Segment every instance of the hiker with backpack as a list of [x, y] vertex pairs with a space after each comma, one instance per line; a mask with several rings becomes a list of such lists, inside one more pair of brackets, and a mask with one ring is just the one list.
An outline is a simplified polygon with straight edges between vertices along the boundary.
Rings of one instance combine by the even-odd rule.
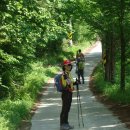
[[71, 72], [72, 68], [72, 66], [71, 61], [67, 60], [66, 59], [63, 63], [62, 70], [63, 68], [63, 73], [61, 74], [61, 78], [60, 82], [61, 84], [62, 90], [60, 89], [62, 101], [62, 108], [60, 116], [60, 129], [63, 130], [67, 130], [75, 128], [73, 127], [75, 126], [71, 126], [68, 121], [69, 112], [71, 107], [72, 97], [73, 92], [74, 88], [74, 84], [75, 85], [77, 84], [77, 80], [76, 82], [74, 82], [70, 72]]
[[76, 57], [76, 71], [78, 76], [78, 80], [81, 85], [81, 81], [80, 78], [82, 78], [82, 82], [84, 85], [84, 68], [85, 64], [84, 66], [85, 62], [85, 58], [84, 55], [81, 51], [81, 50], [80, 48], [77, 52]]

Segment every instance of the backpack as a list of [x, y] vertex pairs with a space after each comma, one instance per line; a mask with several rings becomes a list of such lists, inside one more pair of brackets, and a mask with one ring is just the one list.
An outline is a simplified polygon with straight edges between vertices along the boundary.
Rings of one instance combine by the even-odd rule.
[[57, 74], [54, 78], [54, 85], [55, 85], [58, 92], [62, 92], [63, 89], [61, 79], [62, 74]]
[[84, 62], [82, 61], [81, 60], [78, 64], [78, 69], [84, 69]]

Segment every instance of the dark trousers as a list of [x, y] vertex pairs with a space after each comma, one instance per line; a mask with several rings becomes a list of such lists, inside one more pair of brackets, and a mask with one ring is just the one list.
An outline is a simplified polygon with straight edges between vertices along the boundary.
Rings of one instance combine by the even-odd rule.
[[83, 84], [84, 82], [84, 69], [78, 69], [78, 79], [80, 82], [80, 76], [82, 79]]
[[63, 91], [61, 96], [62, 100], [62, 108], [60, 116], [60, 125], [65, 124], [69, 124], [68, 119], [68, 117], [71, 105], [72, 99], [72, 92], [67, 91]]

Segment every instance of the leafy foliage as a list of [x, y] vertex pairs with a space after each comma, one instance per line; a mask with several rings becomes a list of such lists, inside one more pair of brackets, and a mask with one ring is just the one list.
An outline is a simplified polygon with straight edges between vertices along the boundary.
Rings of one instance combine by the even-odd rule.
[[[112, 84], [109, 82], [104, 81], [104, 74], [103, 70], [101, 66], [101, 64], [99, 64], [99, 65], [96, 69], [94, 75], [94, 81], [96, 85], [95, 86], [96, 90], [97, 90], [108, 99], [113, 100], [111, 101], [117, 102], [123, 104], [129, 104], [130, 102], [130, 89], [129, 82], [127, 79], [126, 85], [127, 83], [126, 91], [121, 91], [119, 87], [119, 81], [118, 83], [119, 79], [119, 72], [116, 76], [117, 82], [113, 84]], [[120, 68], [118, 67], [117, 67], [118, 70]], [[117, 65], [119, 66], [119, 64]]]
[[[26, 72], [30, 62], [34, 60], [36, 56], [40, 57], [40, 55], [45, 55], [49, 51], [53, 53], [54, 52], [60, 50], [56, 48], [61, 48], [61, 40], [62, 38], [65, 34], [65, 26], [64, 22], [62, 22], [62, 18], [59, 22], [57, 18], [60, 18], [56, 9], [57, 4], [53, 5], [53, 3], [52, 3], [48, 6], [43, 7], [39, 5], [39, 1], [33, 0], [26, 1], [24, 0], [17, 1], [15, 0], [7, 0], [6, 2], [3, 0], [1, 2], [2, 5], [0, 10], [2, 14], [1, 19], [0, 37], [0, 43], [1, 41], [0, 48], [0, 61], [1, 71], [0, 69], [1, 74], [0, 75], [1, 87], [0, 87], [3, 92], [3, 93], [0, 98], [7, 96], [7, 92], [5, 94], [5, 89], [11, 97], [12, 98], [14, 98], [15, 94], [15, 89], [19, 89], [19, 86], [23, 86], [24, 80], [23, 74]], [[41, 53], [38, 53], [40, 49]], [[59, 24], [61, 21], [62, 23], [63, 24]]]

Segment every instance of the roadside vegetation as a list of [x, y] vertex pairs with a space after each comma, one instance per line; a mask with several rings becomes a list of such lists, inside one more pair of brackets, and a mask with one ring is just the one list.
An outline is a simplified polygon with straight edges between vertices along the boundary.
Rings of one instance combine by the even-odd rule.
[[129, 84], [130, 78], [129, 76], [125, 77], [127, 78], [126, 83], [126, 87], [125, 91], [121, 91], [120, 88], [119, 80], [120, 80], [119, 74], [120, 70], [119, 69], [119, 65], [117, 65], [117, 69], [116, 69], [117, 71], [115, 79], [116, 79], [114, 83], [110, 83], [110, 82], [104, 80], [104, 74], [103, 65], [101, 62], [96, 68], [93, 75], [94, 82], [94, 86], [96, 87], [94, 87], [96, 90], [97, 91], [104, 96], [104, 98], [108, 99], [116, 103], [127, 105], [130, 104], [130, 86]]

